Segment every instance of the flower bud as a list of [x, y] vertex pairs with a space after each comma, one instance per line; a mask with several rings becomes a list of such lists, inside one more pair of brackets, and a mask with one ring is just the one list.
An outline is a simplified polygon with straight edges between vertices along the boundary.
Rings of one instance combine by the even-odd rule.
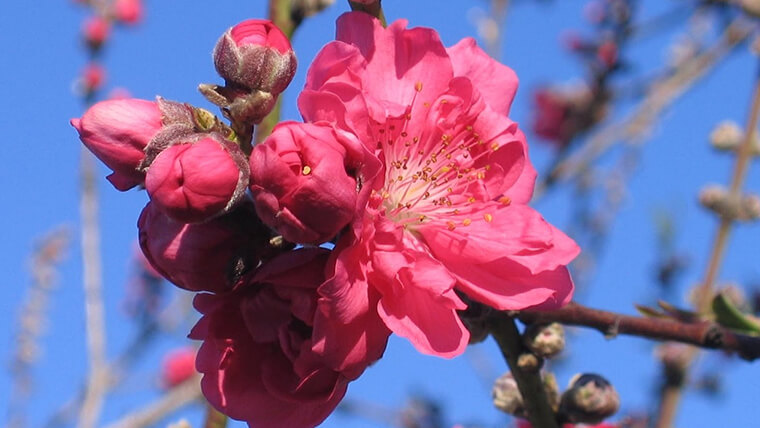
[[702, 205], [724, 218], [742, 221], [752, 221], [760, 218], [760, 198], [756, 195], [751, 194], [735, 197], [726, 189], [718, 185], [710, 185], [705, 187], [700, 191], [699, 200]]
[[106, 73], [104, 68], [100, 65], [94, 62], [91, 62], [85, 66], [80, 79], [81, 90], [85, 97], [89, 97], [96, 91], [103, 87], [106, 77]]
[[618, 410], [620, 403], [618, 394], [612, 385], [604, 378], [595, 374], [580, 374], [571, 379], [570, 386], [562, 395], [559, 412], [570, 422], [577, 423], [596, 424], [613, 415]]
[[190, 348], [180, 348], [172, 351], [165, 356], [162, 365], [162, 382], [165, 387], [170, 388], [174, 387], [193, 377], [196, 373], [195, 366], [195, 357], [196, 353], [194, 349]]
[[142, 0], [116, 0], [114, 4], [114, 12], [116, 19], [123, 23], [131, 25], [137, 24], [142, 19], [143, 11]]
[[175, 221], [163, 214], [153, 203], [149, 203], [143, 210], [138, 221], [139, 237], [140, 246], [147, 260], [161, 275], [178, 287], [192, 291], [205, 291], [220, 293], [231, 290], [243, 275], [258, 265], [262, 257], [267, 255], [269, 235], [268, 230], [256, 217], [252, 204], [249, 199], [244, 199], [238, 208], [228, 214], [200, 224], [186, 224]]
[[523, 334], [523, 342], [527, 348], [540, 357], [549, 358], [558, 354], [564, 349], [565, 343], [565, 339], [564, 330], [561, 324], [557, 323], [549, 324], [532, 324], [528, 326]]
[[106, 178], [119, 190], [124, 191], [143, 183], [145, 178], [144, 173], [137, 170], [144, 157], [144, 148], [162, 127], [161, 114], [156, 102], [136, 99], [120, 99], [99, 102], [88, 109], [80, 119], [72, 119], [71, 124], [77, 129], [80, 139], [92, 153], [114, 172]]
[[519, 390], [518, 385], [511, 372], [508, 372], [495, 381], [492, 391], [492, 395], [494, 406], [508, 414], [515, 415], [524, 415], [525, 412], [523, 399]]
[[[524, 405], [523, 399], [519, 391], [518, 385], [511, 372], [508, 372], [496, 380], [492, 392], [493, 401], [495, 406], [506, 413], [519, 417], [526, 418], [527, 414]], [[549, 405], [556, 410], [559, 404], [559, 389], [553, 374], [545, 372], [541, 374], [542, 381]]]
[[218, 72], [225, 80], [229, 86], [240, 86], [252, 91], [256, 90], [270, 93], [275, 96], [284, 91], [294, 76], [296, 68], [296, 58], [286, 35], [269, 20], [251, 19], [242, 22], [228, 30], [217, 43], [213, 55], [215, 66]]
[[93, 16], [86, 21], [83, 28], [83, 38], [91, 50], [98, 50], [108, 38], [110, 33], [110, 25], [107, 20], [100, 16]]
[[263, 222], [274, 228], [288, 241], [302, 243], [322, 243], [331, 239], [354, 218], [358, 196], [356, 179], [349, 171], [355, 170], [362, 161], [361, 145], [358, 141], [327, 126], [286, 122], [277, 126], [269, 137], [261, 144], [255, 147], [251, 155], [251, 189], [257, 211]]
[[230, 211], [244, 195], [249, 180], [249, 168], [244, 155], [237, 145], [220, 137], [216, 134], [198, 134], [195, 141], [188, 137], [176, 142], [156, 156], [148, 169], [145, 180], [146, 189], [152, 201], [167, 215], [178, 221], [188, 223], [202, 222]]

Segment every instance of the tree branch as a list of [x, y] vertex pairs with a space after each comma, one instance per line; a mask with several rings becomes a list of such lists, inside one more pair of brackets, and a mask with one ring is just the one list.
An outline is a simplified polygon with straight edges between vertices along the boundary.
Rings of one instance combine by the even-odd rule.
[[177, 386], [169, 391], [162, 397], [158, 401], [151, 403], [143, 408], [136, 411], [125, 416], [121, 419], [111, 424], [106, 426], [106, 428], [140, 428], [153, 426], [176, 410], [197, 400], [202, 397], [201, 391], [199, 386], [200, 376], [196, 375]]
[[497, 312], [489, 319], [491, 334], [497, 342], [504, 357], [518, 386], [528, 418], [534, 428], [559, 428], [554, 411], [548, 401], [541, 378], [539, 369], [535, 371], [523, 370], [518, 364], [518, 359], [524, 350], [520, 334], [513, 319], [504, 312]]
[[567, 325], [590, 327], [598, 330], [606, 336], [613, 337], [619, 334], [624, 334], [666, 341], [674, 341], [689, 344], [708, 349], [719, 349], [724, 351], [735, 352], [744, 359], [750, 361], [760, 358], [760, 337], [754, 337], [736, 333], [713, 322], [707, 321], [696, 323], [688, 323], [669, 319], [651, 318], [625, 315], [612, 312], [589, 308], [579, 304], [572, 302], [561, 309], [550, 311], [527, 311], [519, 313], [518, 319], [526, 323], [544, 323], [557, 322]]

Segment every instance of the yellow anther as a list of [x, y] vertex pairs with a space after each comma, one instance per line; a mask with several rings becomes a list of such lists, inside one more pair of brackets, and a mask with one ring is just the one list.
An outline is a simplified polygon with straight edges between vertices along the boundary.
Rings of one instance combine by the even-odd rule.
[[498, 143], [494, 143], [491, 145], [491, 149], [495, 151], [499, 149], [499, 147], [500, 147]]
[[462, 223], [463, 223], [464, 226], [469, 226], [471, 223], [471, 219], [467, 218], [468, 219], [464, 219]]
[[452, 168], [447, 166], [445, 166], [441, 168], [441, 171], [444, 173], [446, 173], [452, 170]]
[[455, 223], [452, 221], [448, 221], [447, 224], [448, 230], [454, 230], [456, 227]]
[[484, 216], [485, 221], [490, 223], [493, 219], [493, 216], [491, 214], [487, 213]]
[[417, 92], [421, 92], [423, 87], [423, 83], [419, 81], [418, 80], [415, 84], [415, 89]]
[[503, 197], [499, 198], [499, 202], [503, 204], [504, 205], [510, 205], [511, 203], [511, 198], [510, 198], [507, 196], [501, 196]]
[[311, 167], [307, 165], [305, 165], [302, 169], [302, 174], [305, 175], [309, 175], [311, 172]]
[[475, 198], [471, 196], [471, 197], [468, 198], [468, 202], [471, 203], [472, 203], [476, 202], [476, 198]]

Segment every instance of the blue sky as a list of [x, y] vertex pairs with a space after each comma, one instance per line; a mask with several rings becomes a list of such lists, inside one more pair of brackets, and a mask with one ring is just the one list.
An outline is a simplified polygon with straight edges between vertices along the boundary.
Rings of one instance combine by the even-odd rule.
[[[0, 268], [5, 277], [0, 292], [0, 360], [10, 359], [17, 313], [30, 280], [26, 262], [36, 239], [63, 224], [77, 237], [78, 206], [77, 193], [78, 139], [68, 120], [81, 114], [82, 104], [72, 91], [72, 84], [85, 62], [78, 36], [85, 9], [63, 0], [46, 2], [6, 2], [0, 15], [0, 75], [3, 95], [0, 107], [0, 127], [6, 136], [0, 180], [5, 190]], [[589, 305], [633, 314], [632, 302], [651, 303], [657, 298], [652, 271], [656, 258], [653, 212], [667, 209], [677, 220], [677, 247], [689, 253], [691, 264], [672, 295], [673, 303], [685, 305], [684, 292], [701, 278], [716, 225], [714, 219], [696, 205], [696, 194], [705, 183], [728, 183], [733, 158], [712, 152], [706, 140], [712, 126], [724, 118], [744, 122], [756, 66], [746, 47], [733, 56], [664, 114], [664, 121], [654, 128], [642, 152], [641, 163], [629, 184], [627, 198], [611, 230], [605, 254], [600, 258], [596, 277], [580, 297]], [[209, 55], [217, 38], [228, 27], [246, 18], [266, 16], [263, 0], [212, 2], [147, 1], [145, 23], [133, 29], [117, 28], [103, 60], [108, 72], [107, 88], [126, 87], [135, 97], [151, 98], [158, 94], [211, 109], [195, 89], [199, 82], [219, 82]], [[392, 339], [384, 358], [350, 386], [348, 398], [400, 408], [411, 394], [422, 393], [442, 401], [451, 422], [479, 421], [493, 425], [504, 420], [490, 403], [490, 388], [479, 379], [472, 358], [485, 359], [498, 374], [506, 368], [491, 340], [476, 346], [465, 356], [449, 361], [419, 355], [404, 340]], [[522, 82], [511, 115], [528, 131], [531, 89], [545, 82], [567, 82], [579, 78], [584, 72], [558, 42], [564, 28], [588, 29], [582, 18], [583, 1], [517, 2], [507, 19], [501, 60], [516, 70]], [[59, 285], [52, 298], [48, 325], [42, 341], [43, 357], [34, 370], [37, 388], [27, 408], [31, 426], [39, 426], [50, 412], [75, 393], [86, 370], [80, 252], [75, 244], [59, 271]], [[563, 387], [576, 371], [595, 371], [609, 378], [620, 392], [624, 410], [651, 409], [658, 367], [653, 363], [651, 343], [639, 339], [623, 337], [608, 341], [594, 331], [575, 329], [565, 362], [557, 368], [559, 381]], [[107, 170], [101, 167], [99, 177], [109, 356], [117, 355], [135, 333], [135, 328], [122, 309], [139, 213], [147, 199], [143, 192], [118, 193], [103, 178]], [[760, 392], [756, 365], [704, 352], [697, 367], [719, 367], [725, 378], [725, 393], [715, 401], [695, 392], [687, 392], [677, 423], [678, 427], [751, 426], [757, 422], [752, 407]], [[487, 7], [486, 1], [386, 0], [387, 19], [407, 18], [411, 25], [437, 28], [446, 46], [477, 33], [471, 18], [475, 7]], [[188, 342], [180, 334], [163, 339], [127, 383], [111, 395], [100, 421], [111, 422], [124, 412], [149, 401], [159, 394], [155, 379], [162, 353]], [[348, 8], [344, 1], [337, 0], [335, 5], [317, 17], [307, 20], [295, 36], [294, 45], [301, 66], [285, 97], [285, 119], [299, 119], [294, 103], [308, 64], [320, 47], [333, 37], [335, 18]], [[760, 241], [760, 225], [742, 225], [734, 230], [720, 279], [742, 282], [760, 278], [757, 246]], [[631, 52], [640, 73], [655, 68], [666, 59], [666, 49], [683, 25], [672, 31], [640, 41]], [[568, 219], [569, 192], [558, 191], [538, 203], [537, 208], [551, 221], [563, 228]], [[552, 151], [528, 133], [531, 155], [540, 172], [549, 160]], [[366, 421], [333, 415], [324, 427], [372, 426]], [[661, 2], [644, 0], [644, 15], [652, 16], [682, 2]], [[0, 372], [0, 403], [8, 403], [11, 376], [5, 371]], [[760, 191], [760, 174], [755, 163], [749, 174], [747, 188]], [[198, 412], [189, 412], [187, 418], [198, 419]]]

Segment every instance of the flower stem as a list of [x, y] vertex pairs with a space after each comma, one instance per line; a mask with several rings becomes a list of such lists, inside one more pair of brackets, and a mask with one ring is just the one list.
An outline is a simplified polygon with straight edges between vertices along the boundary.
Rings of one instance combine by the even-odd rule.
[[[269, 18], [275, 25], [281, 29], [288, 39], [292, 39], [293, 36], [300, 23], [293, 20], [292, 9], [292, 0], [270, 0], [269, 7]], [[270, 135], [273, 129], [280, 120], [282, 105], [282, 93], [277, 100], [275, 106], [256, 128], [254, 139], [255, 144], [260, 143]]]
[[373, 16], [379, 20], [383, 27], [387, 27], [387, 23], [383, 12], [380, 0], [374, 2], [369, 4], [364, 4], [359, 2], [349, 1], [349, 5], [353, 11], [360, 11], [365, 12]]
[[524, 349], [519, 332], [513, 318], [503, 312], [496, 312], [490, 320], [490, 330], [500, 349], [518, 385], [529, 420], [534, 428], [559, 428], [554, 411], [548, 401], [539, 372], [532, 372], [524, 370], [518, 366], [518, 359]]

